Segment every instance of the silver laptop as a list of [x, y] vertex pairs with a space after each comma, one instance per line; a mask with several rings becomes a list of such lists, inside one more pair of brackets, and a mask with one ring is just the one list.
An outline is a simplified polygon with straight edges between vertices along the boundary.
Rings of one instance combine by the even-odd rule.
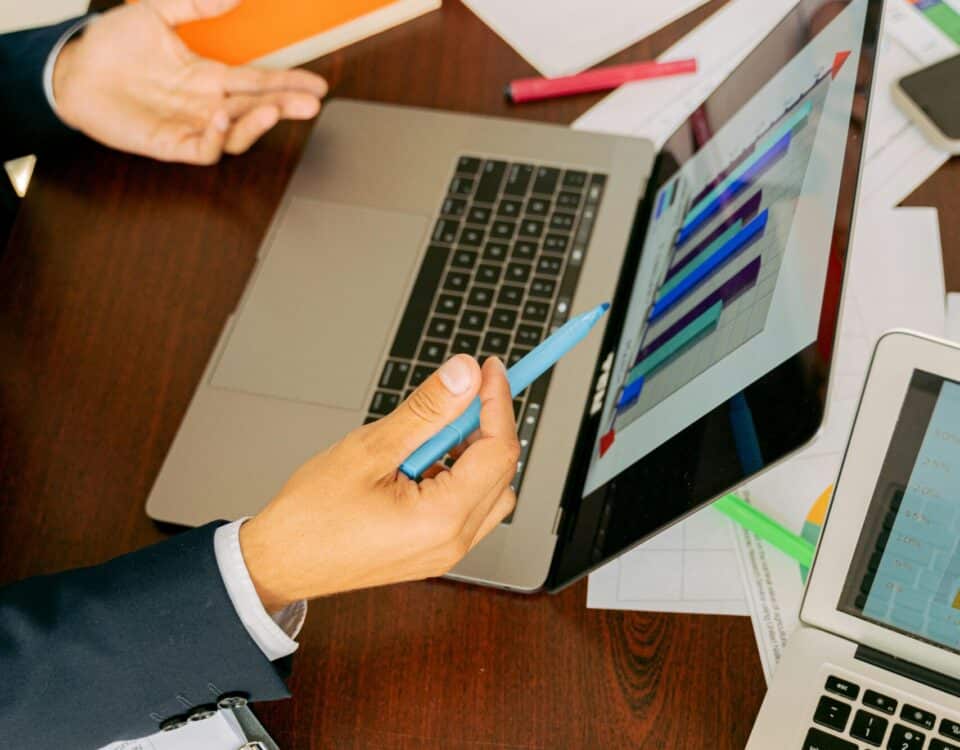
[[235, 314], [228, 321], [146, 505], [152, 518], [190, 525], [257, 512], [301, 463], [357, 426], [389, 412], [447, 357], [458, 352], [516, 360], [572, 315], [604, 300], [614, 300], [605, 324], [514, 403], [523, 451], [514, 483], [519, 497], [515, 512], [451, 573], [454, 578], [525, 591], [564, 586], [806, 443], [817, 433], [823, 414], [846, 242], [861, 153], [862, 107], [872, 74], [881, 0], [804, 0], [661, 148], [647, 140], [572, 131], [568, 128], [341, 100], [326, 105], [260, 250], [259, 261]]
[[749, 741], [748, 749], [842, 750], [879, 747], [895, 750], [960, 750], [960, 347], [904, 331], [885, 334], [877, 346], [802, 604], [800, 628], [791, 635]]

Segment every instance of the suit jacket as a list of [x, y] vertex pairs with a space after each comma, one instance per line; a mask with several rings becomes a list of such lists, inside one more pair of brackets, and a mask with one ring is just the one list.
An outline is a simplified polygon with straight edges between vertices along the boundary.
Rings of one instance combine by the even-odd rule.
[[176, 726], [228, 696], [241, 696], [252, 701], [280, 699], [289, 696], [284, 680], [290, 660], [271, 663], [248, 634], [227, 595], [215, 557], [213, 535], [218, 523], [210, 524], [101, 565], [23, 581], [0, 589], [0, 735], [11, 746], [34, 750], [93, 749], [117, 740], [147, 736], [166, 726]]
[[76, 133], [63, 124], [48, 104], [43, 86], [43, 72], [48, 56], [63, 34], [80, 19], [74, 18], [55, 25], [0, 35], [0, 109], [3, 113], [0, 142], [0, 162], [57, 147]]

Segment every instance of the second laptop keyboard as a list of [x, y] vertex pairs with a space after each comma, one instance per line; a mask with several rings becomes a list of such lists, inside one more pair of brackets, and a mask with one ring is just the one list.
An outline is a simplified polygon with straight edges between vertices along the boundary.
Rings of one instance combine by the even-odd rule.
[[[369, 409], [368, 422], [390, 412], [451, 355], [464, 352], [481, 360], [494, 354], [510, 366], [566, 321], [605, 185], [606, 175], [558, 167], [465, 156], [458, 159], [424, 256]], [[514, 401], [522, 448], [514, 489], [518, 491], [549, 380], [549, 372]]]

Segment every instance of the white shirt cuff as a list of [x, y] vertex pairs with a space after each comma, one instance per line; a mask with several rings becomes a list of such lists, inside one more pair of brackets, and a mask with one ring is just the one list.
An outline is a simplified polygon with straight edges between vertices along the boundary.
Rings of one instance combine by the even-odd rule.
[[43, 87], [48, 104], [55, 114], [60, 117], [55, 100], [53, 86], [53, 75], [56, 62], [64, 46], [81, 30], [97, 16], [92, 15], [80, 19], [65, 32], [59, 39], [48, 55], [43, 72]]
[[294, 653], [299, 645], [295, 640], [303, 626], [307, 611], [307, 601], [296, 602], [272, 616], [266, 612], [259, 598], [243, 557], [239, 537], [239, 529], [248, 518], [244, 518], [216, 529], [214, 539], [215, 555], [227, 592], [239, 618], [250, 636], [269, 660], [274, 661]]

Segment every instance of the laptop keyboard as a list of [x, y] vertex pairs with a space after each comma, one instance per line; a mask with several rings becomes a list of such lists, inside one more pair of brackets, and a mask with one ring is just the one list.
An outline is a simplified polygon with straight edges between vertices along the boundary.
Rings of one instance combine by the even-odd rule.
[[[606, 175], [556, 167], [465, 156], [458, 159], [434, 224], [433, 231], [370, 405], [366, 423], [389, 413], [450, 356], [463, 352], [481, 360], [495, 354], [510, 366], [566, 321], [605, 185]], [[518, 492], [549, 381], [549, 371], [514, 401], [522, 452], [513, 486]]]
[[881, 692], [871, 689], [862, 690], [859, 685], [845, 678], [829, 675], [812, 718], [813, 727], [809, 728], [802, 750], [857, 750], [874, 747], [892, 750], [960, 750], [960, 722], [944, 717], [938, 717], [936, 710], [916, 705], [917, 701], [907, 696], [898, 695], [893, 690]]

